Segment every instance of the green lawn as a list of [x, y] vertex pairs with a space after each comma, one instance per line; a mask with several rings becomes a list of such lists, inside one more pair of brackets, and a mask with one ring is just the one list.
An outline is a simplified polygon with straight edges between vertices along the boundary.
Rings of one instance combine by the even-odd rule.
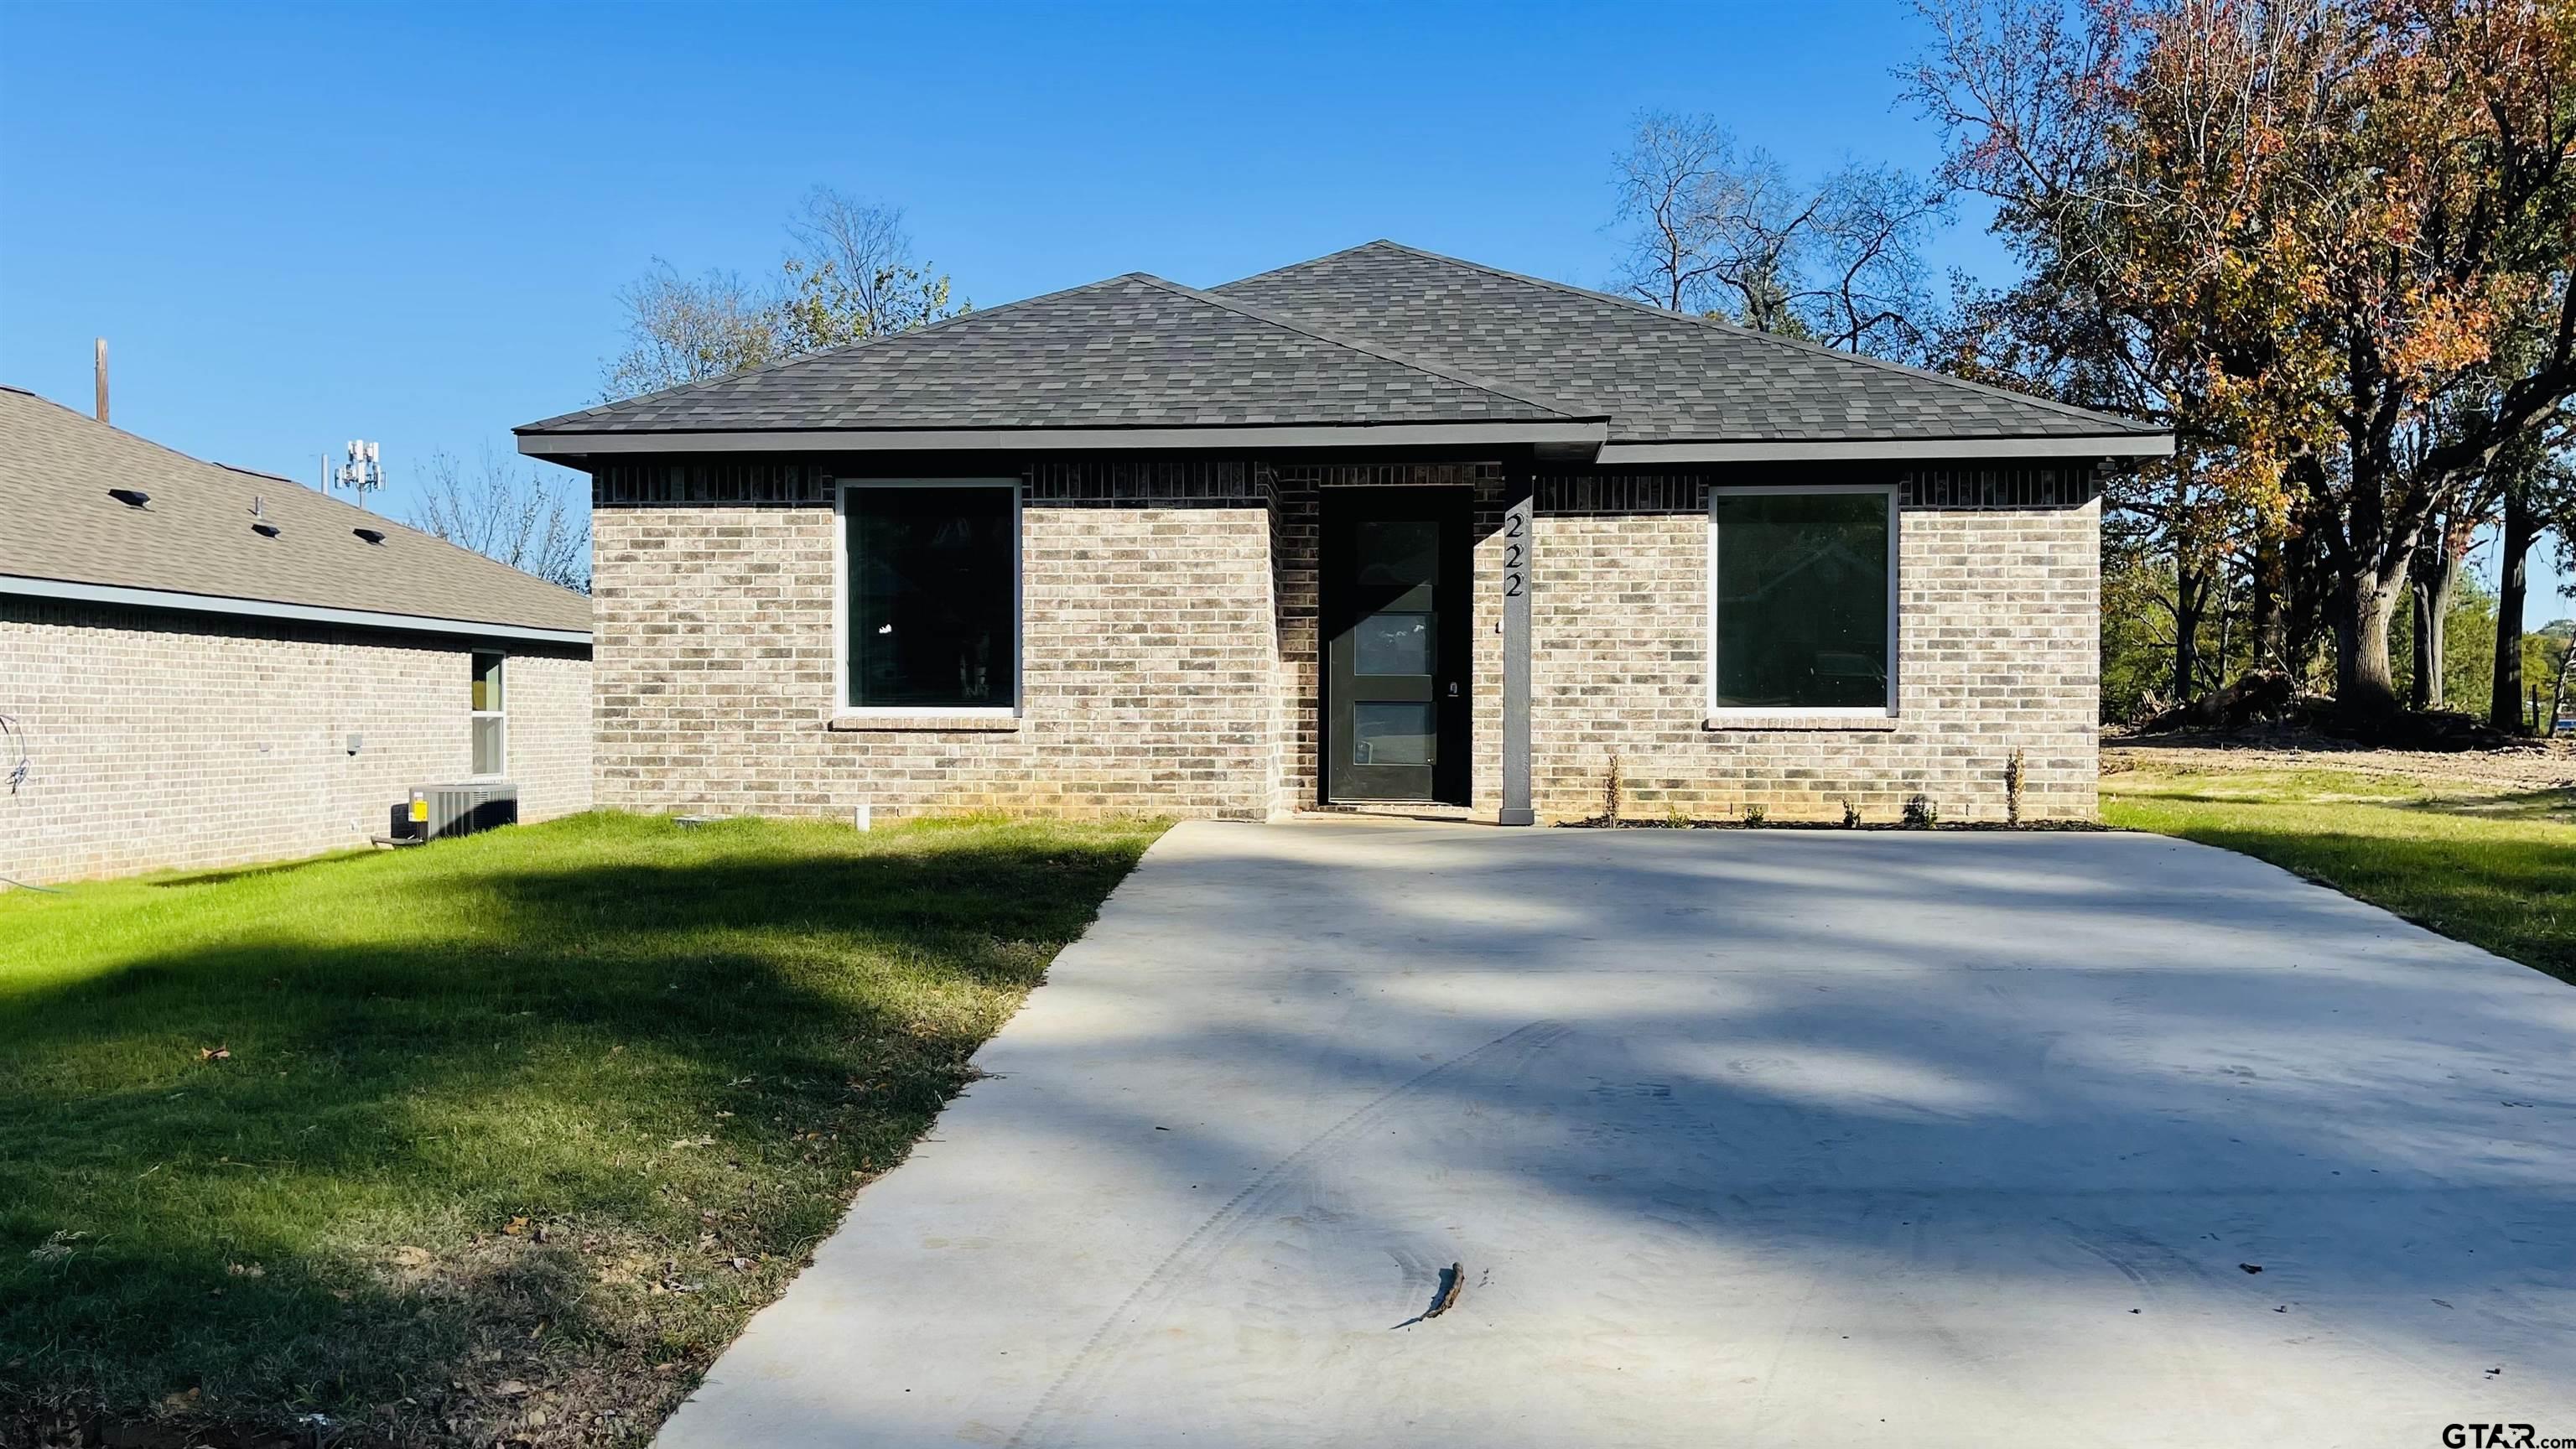
[[1159, 825], [928, 824], [861, 835], [841, 826], [743, 821], [686, 831], [660, 819], [597, 814], [417, 849], [258, 870], [0, 895], [0, 1442], [69, 1407], [244, 1429], [325, 1413], [357, 1443], [620, 1442], [645, 1436], [752, 1311], [774, 1297], [863, 1180], [896, 1164], [967, 1075], [967, 1058], [1005, 1019], [1159, 831]]
[[2576, 791], [2481, 796], [2438, 790], [2421, 781], [2323, 770], [2205, 774], [2165, 771], [2150, 766], [2104, 776], [2101, 812], [2106, 823], [2222, 846], [2271, 862], [2439, 931], [2576, 983]]

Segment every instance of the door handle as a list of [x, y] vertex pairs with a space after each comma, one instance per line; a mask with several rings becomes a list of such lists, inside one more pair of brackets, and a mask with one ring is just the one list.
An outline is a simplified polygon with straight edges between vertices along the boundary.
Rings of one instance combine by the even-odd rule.
[[1447, 690], [1448, 697], [1457, 699], [1460, 695], [1460, 687], [1459, 682], [1453, 680], [1448, 683]]

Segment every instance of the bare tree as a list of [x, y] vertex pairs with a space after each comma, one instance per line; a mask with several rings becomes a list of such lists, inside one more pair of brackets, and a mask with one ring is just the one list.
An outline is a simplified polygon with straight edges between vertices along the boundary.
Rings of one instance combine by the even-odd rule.
[[1853, 163], [1828, 176], [1818, 189], [1805, 288], [1791, 297], [1812, 337], [1841, 349], [1889, 357], [1921, 358], [1929, 346], [1928, 321], [1934, 305], [1920, 250], [1933, 228], [1947, 219], [1946, 201], [1930, 185], [1900, 168]]
[[524, 469], [486, 447], [471, 471], [446, 452], [432, 454], [421, 467], [421, 495], [408, 518], [413, 527], [553, 583], [584, 592], [589, 591], [591, 534], [586, 510], [575, 506], [565, 485], [532, 467]]
[[954, 315], [961, 309], [951, 305], [949, 278], [933, 275], [916, 261], [901, 207], [857, 199], [829, 187], [815, 187], [786, 228], [800, 250], [783, 263], [786, 289], [780, 303], [782, 342], [790, 356], [908, 330]]
[[656, 257], [652, 269], [620, 291], [617, 299], [627, 314], [627, 347], [604, 367], [602, 400], [613, 400], [733, 373], [770, 362], [780, 353], [778, 308], [774, 300], [757, 293], [735, 273], [714, 269], [695, 279], [684, 277], [668, 262]]
[[901, 209], [817, 187], [785, 225], [793, 245], [765, 290], [724, 269], [690, 279], [657, 257], [651, 270], [621, 291], [617, 299], [626, 314], [627, 347], [604, 366], [602, 399], [611, 400], [712, 378], [928, 324], [967, 310], [951, 298], [951, 280], [916, 261]]
[[1744, 145], [1710, 116], [1649, 112], [1639, 115], [1629, 149], [1615, 160], [1619, 220], [1629, 228], [1621, 286], [1643, 300], [1671, 309], [1724, 316], [1758, 330], [1812, 338], [1849, 350], [1896, 356], [1918, 356], [1925, 348], [1924, 318], [1931, 306], [1918, 249], [1945, 212], [1939, 193], [1897, 168], [1847, 164], [1810, 187], [1798, 185], [1768, 152]]

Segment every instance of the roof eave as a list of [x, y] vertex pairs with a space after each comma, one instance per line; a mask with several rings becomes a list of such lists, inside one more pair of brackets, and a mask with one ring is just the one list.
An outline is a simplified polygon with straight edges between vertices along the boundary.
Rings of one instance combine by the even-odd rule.
[[698, 453], [957, 452], [1018, 452], [1341, 448], [1350, 447], [1463, 447], [1505, 445], [1601, 447], [1608, 439], [1606, 419], [1547, 419], [1479, 422], [1081, 428], [918, 429], [549, 432], [519, 431], [516, 444], [522, 455], [561, 460], [608, 454]]
[[1603, 467], [1782, 461], [1834, 461], [2045, 458], [2146, 458], [2171, 456], [2175, 446], [2171, 433], [2131, 433], [2108, 434], [1900, 439], [1769, 439], [1610, 443], [1603, 446], [1594, 462]]
[[593, 638], [590, 631], [356, 609], [16, 575], [0, 575], [0, 595], [187, 612], [268, 618], [288, 621], [463, 636], [484, 639], [590, 646]]

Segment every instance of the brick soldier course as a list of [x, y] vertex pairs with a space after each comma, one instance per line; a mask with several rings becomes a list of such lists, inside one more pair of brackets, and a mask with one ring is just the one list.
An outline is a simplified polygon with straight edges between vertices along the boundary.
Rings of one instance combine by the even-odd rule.
[[[2138, 425], [1379, 243], [1204, 293], [1136, 275], [1014, 304], [910, 334], [521, 428], [521, 448], [594, 474], [597, 799], [624, 808], [741, 813], [1138, 812], [1254, 819], [1338, 804], [1330, 772], [1326, 519], [1338, 501], [1394, 487], [1463, 500], [1473, 578], [1442, 605], [1469, 613], [1458, 695], [1464, 788], [1416, 807], [1499, 817], [1507, 742], [1526, 731], [1536, 819], [1597, 817], [1611, 796], [1630, 819], [1894, 820], [1918, 796], [1945, 821], [2092, 818], [2100, 472], [2169, 449], [2170, 438]], [[1813, 484], [1896, 489], [1891, 707], [1872, 711], [1711, 711], [1711, 496]], [[839, 558], [841, 488], [943, 479], [1006, 479], [1017, 499], [1017, 691], [1006, 708], [862, 710], [840, 694], [843, 666], [878, 645], [844, 635], [850, 604]], [[1532, 603], [1526, 644], [1505, 636], [1503, 596], [1516, 580]], [[1503, 682], [1517, 670], [1531, 687], [1526, 720], [1506, 717]], [[1531, 496], [1529, 537], [1504, 537], [1505, 507]]]

